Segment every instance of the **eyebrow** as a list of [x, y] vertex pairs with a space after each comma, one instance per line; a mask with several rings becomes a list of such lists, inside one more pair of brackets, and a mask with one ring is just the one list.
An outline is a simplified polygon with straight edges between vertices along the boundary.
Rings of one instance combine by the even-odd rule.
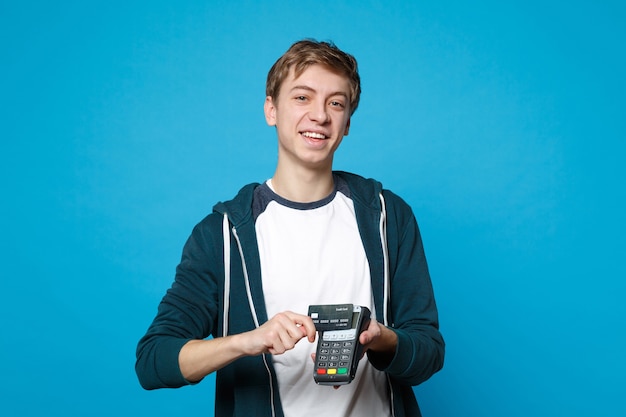
[[[316, 93], [317, 91], [313, 88], [309, 86], [305, 85], [297, 85], [293, 87], [292, 87], [290, 91], [292, 92], [295, 90], [300, 90], [298, 89], [309, 91]], [[330, 94], [329, 96], [338, 96], [336, 95], [342, 96], [346, 98], [348, 98], [348, 93], [342, 91], [338, 91]]]

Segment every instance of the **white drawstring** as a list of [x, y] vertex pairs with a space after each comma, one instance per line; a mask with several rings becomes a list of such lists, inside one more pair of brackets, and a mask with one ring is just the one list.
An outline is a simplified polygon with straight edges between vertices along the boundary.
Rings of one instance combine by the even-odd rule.
[[380, 232], [381, 241], [383, 253], [384, 294], [383, 297], [383, 316], [384, 324], [388, 327], [388, 304], [390, 296], [389, 267], [389, 263], [387, 242], [386, 219], [386, 210], [385, 201], [382, 192], [379, 195], [381, 203]]
[[[384, 281], [383, 316], [384, 325], [389, 327], [388, 312], [388, 305], [390, 298], [390, 288], [389, 265], [389, 260], [387, 238], [387, 232], [386, 228], [387, 224], [386, 219], [386, 207], [384, 198], [382, 192], [379, 195], [381, 203], [380, 234], [383, 253], [383, 267]], [[390, 395], [391, 411], [392, 417], [395, 417], [395, 410], [393, 405], [394, 401], [394, 394], [391, 382], [390, 376], [386, 374]]]
[[223, 236], [224, 246], [223, 250], [224, 266], [224, 298], [223, 321], [223, 327], [222, 336], [227, 336], [228, 332], [229, 305], [230, 291], [230, 237], [229, 222], [227, 214], [224, 212], [223, 219]]
[[241, 259], [245, 285], [250, 308], [255, 326], [255, 327], [259, 328], [259, 324], [256, 311], [254, 305], [251, 292], [248, 272], [246, 262], [244, 256], [242, 247], [237, 233], [235, 228], [233, 228], [233, 235], [238, 244], [238, 248], [240, 255]]

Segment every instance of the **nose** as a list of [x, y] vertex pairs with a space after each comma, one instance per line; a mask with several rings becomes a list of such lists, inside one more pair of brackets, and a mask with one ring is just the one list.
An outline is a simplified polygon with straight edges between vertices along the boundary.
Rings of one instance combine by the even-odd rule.
[[309, 117], [311, 120], [321, 124], [328, 123], [329, 119], [328, 109], [325, 102], [317, 102], [313, 103], [309, 112]]

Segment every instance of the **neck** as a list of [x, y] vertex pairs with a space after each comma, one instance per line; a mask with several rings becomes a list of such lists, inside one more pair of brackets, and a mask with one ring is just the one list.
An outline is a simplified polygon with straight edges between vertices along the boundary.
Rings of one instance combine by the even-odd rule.
[[334, 183], [332, 171], [317, 172], [305, 171], [284, 173], [277, 169], [272, 179], [272, 185], [276, 193], [287, 200], [304, 203], [312, 202], [320, 200], [328, 196], [334, 190]]

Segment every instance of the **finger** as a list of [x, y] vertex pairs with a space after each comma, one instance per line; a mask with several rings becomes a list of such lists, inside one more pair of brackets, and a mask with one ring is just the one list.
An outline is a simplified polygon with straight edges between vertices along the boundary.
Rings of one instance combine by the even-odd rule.
[[265, 341], [266, 351], [274, 355], [282, 354], [289, 350], [293, 349], [298, 341], [304, 337], [303, 334], [296, 325], [291, 320], [287, 320], [283, 317], [274, 317], [271, 321], [262, 326], [263, 336]]
[[288, 323], [290, 324], [286, 325], [285, 330], [287, 336], [294, 341], [297, 341], [304, 337], [305, 335], [301, 329], [302, 325], [294, 323]]
[[307, 331], [306, 327], [302, 324], [301, 323], [297, 323], [296, 325], [302, 333], [302, 337], [306, 337], [307, 335]]
[[380, 336], [381, 332], [380, 326], [377, 321], [372, 319], [369, 324], [368, 328], [362, 332], [359, 338], [360, 343], [365, 346], [372, 342], [376, 337]]
[[279, 336], [281, 343], [285, 348], [285, 350], [290, 350], [294, 348], [296, 343], [303, 337], [302, 334], [297, 327], [293, 324], [293, 328], [289, 328], [284, 330], [285, 331], [280, 332]]
[[317, 331], [313, 322], [311, 318], [307, 316], [305, 316], [305, 318], [302, 323], [302, 328], [300, 329], [304, 330], [305, 335], [311, 343], [314, 342], [316, 337]]
[[364, 346], [368, 345], [372, 340], [371, 334], [370, 334], [366, 331], [364, 331], [359, 337], [359, 342]]
[[280, 327], [279, 335], [285, 342], [290, 341], [296, 342], [307, 334], [301, 330], [302, 325], [301, 321], [295, 313], [289, 312], [285, 312], [283, 313], [278, 313], [275, 317]]
[[312, 319], [308, 316], [303, 315], [291, 312], [285, 312], [285, 316], [286, 316], [291, 320], [298, 326], [301, 333], [302, 333], [302, 337], [307, 337], [310, 342], [314, 342], [316, 335], [316, 329]]
[[287, 349], [284, 344], [280, 338], [275, 338], [272, 343], [268, 348], [269, 353], [274, 354], [272, 355], [280, 354], [284, 353]]

